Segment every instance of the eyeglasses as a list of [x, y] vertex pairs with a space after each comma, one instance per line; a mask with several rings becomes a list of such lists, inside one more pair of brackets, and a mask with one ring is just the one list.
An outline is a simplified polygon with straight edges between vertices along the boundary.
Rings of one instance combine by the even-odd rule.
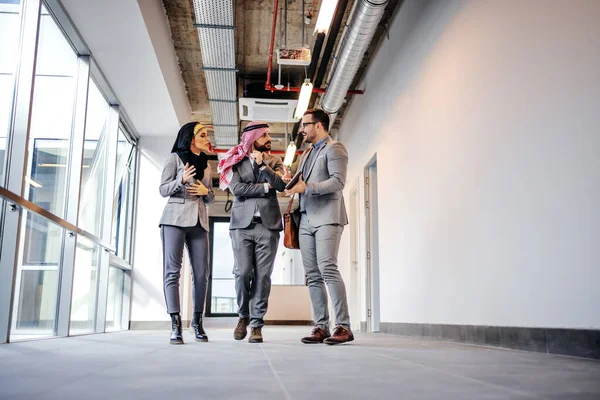
[[308, 125], [315, 124], [318, 122], [302, 122], [302, 127], [304, 128]]

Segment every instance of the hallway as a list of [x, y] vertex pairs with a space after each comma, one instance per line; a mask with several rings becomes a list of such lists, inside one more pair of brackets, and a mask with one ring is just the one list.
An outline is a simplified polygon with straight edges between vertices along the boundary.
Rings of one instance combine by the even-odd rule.
[[265, 344], [253, 346], [246, 341], [236, 342], [232, 339], [232, 329], [208, 325], [207, 330], [211, 343], [194, 343], [189, 332], [184, 332], [185, 346], [169, 346], [167, 331], [132, 331], [0, 345], [0, 398], [5, 399], [196, 399], [392, 399], [526, 399], [537, 398], [600, 399], [600, 361], [490, 348], [377, 334], [355, 333], [356, 341], [344, 346], [302, 345], [298, 339], [309, 332], [310, 327], [267, 326], [264, 330]]

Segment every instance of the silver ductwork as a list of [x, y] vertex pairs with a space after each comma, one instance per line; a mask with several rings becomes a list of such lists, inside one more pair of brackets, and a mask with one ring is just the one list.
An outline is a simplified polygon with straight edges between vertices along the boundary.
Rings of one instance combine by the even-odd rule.
[[238, 112], [235, 59], [233, 14], [232, 0], [194, 0], [194, 9], [202, 56], [203, 67], [207, 88], [208, 99], [210, 104], [214, 129], [215, 143], [217, 147], [229, 147], [238, 144]]
[[337, 114], [341, 107], [347, 92], [351, 84], [380, 21], [384, 13], [386, 7], [389, 0], [356, 0], [359, 2], [356, 7], [348, 25], [345, 38], [343, 40], [326, 92], [321, 98], [320, 105], [323, 110], [330, 114]]

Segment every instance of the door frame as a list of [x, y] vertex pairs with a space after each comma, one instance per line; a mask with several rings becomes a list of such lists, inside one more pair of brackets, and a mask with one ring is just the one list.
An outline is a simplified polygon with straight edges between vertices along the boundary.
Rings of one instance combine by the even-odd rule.
[[377, 182], [377, 154], [376, 152], [364, 167], [364, 202], [365, 224], [365, 282], [366, 294], [365, 298], [367, 321], [367, 332], [379, 332], [380, 314], [379, 264], [378, 211]]
[[[211, 312], [212, 300], [212, 292], [213, 270], [214, 239], [214, 223], [230, 222], [230, 217], [226, 216], [226, 217], [220, 216], [222, 217], [213, 216], [215, 217], [209, 217], [209, 224], [210, 228], [209, 235], [209, 262], [210, 272], [207, 287], [207, 295], [205, 303], [205, 317], [238, 317], [238, 313], [215, 313]], [[236, 301], [236, 307], [237, 305], [237, 299]]]
[[350, 282], [349, 281], [350, 295], [349, 297], [350, 301], [349, 308], [351, 319], [355, 325], [352, 329], [361, 330], [362, 312], [361, 280], [360, 249], [361, 241], [360, 232], [360, 217], [361, 213], [360, 200], [360, 191], [359, 178], [357, 178], [351, 187], [349, 192], [350, 196], [350, 245], [349, 250], [350, 268], [349, 272]]

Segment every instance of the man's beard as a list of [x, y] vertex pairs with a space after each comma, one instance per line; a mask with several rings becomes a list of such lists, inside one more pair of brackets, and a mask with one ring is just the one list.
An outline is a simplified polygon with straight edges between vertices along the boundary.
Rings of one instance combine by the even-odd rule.
[[255, 149], [260, 152], [270, 151], [271, 149], [271, 142], [268, 142], [261, 146], [256, 146], [255, 144]]

